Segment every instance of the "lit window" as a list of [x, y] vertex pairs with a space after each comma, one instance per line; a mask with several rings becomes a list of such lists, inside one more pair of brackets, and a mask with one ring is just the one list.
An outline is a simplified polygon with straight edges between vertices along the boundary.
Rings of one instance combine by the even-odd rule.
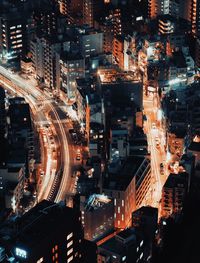
[[43, 261], [43, 257], [41, 257], [38, 261], [37, 259], [37, 263], [42, 263]]
[[142, 240], [140, 243], [140, 247], [143, 245], [144, 241]]
[[124, 214], [122, 214], [122, 221], [124, 221]]
[[55, 250], [58, 250], [58, 245], [55, 245]]
[[67, 248], [68, 248], [73, 244], [73, 240], [68, 243], [67, 244]]
[[118, 205], [118, 213], [120, 213], [120, 207]]
[[22, 258], [27, 258], [27, 252], [25, 250], [18, 248], [16, 248], [15, 253], [16, 251], [16, 256], [18, 256]]
[[58, 253], [56, 253], [55, 256], [56, 260], [58, 257]]
[[73, 235], [72, 231], [67, 237], [67, 240], [69, 240]]
[[124, 200], [122, 200], [122, 207], [124, 207]]
[[73, 260], [73, 256], [71, 256], [67, 261], [68, 263], [72, 261]]
[[73, 248], [72, 248], [67, 252], [67, 256], [71, 254], [73, 252]]

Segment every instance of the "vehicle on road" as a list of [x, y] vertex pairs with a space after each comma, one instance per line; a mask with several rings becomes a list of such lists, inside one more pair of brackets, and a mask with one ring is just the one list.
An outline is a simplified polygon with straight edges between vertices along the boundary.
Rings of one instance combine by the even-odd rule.
[[76, 160], [79, 161], [81, 160], [81, 156], [80, 149], [78, 149], [77, 152], [76, 156]]
[[163, 176], [164, 172], [164, 164], [162, 163], [160, 163], [160, 172]]
[[156, 129], [156, 124], [154, 123], [152, 123], [152, 129]]

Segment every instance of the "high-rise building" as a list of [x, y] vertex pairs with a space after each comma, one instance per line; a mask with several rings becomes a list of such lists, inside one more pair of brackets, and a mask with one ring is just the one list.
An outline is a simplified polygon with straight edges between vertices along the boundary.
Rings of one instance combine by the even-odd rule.
[[33, 67], [35, 71], [36, 78], [52, 89], [56, 89], [59, 85], [59, 54], [63, 51], [69, 51], [70, 45], [70, 44], [69, 40], [63, 37], [63, 35], [58, 36], [54, 38], [52, 37], [37, 37], [32, 41], [31, 42], [31, 48]]
[[93, 194], [86, 199], [84, 196], [81, 196], [80, 211], [81, 209], [82, 224], [84, 228], [84, 235], [85, 239], [90, 240], [99, 240], [97, 239], [102, 238], [107, 234], [114, 230], [114, 211], [113, 200], [104, 195], [97, 194]]
[[84, 0], [83, 3], [83, 17], [84, 23], [90, 26], [90, 27], [94, 27], [94, 21], [100, 16], [102, 8], [104, 3], [103, 0]]
[[80, 53], [75, 53], [63, 52], [60, 57], [59, 65], [60, 73], [60, 89], [64, 91], [67, 94], [68, 98], [75, 98], [75, 83], [76, 79], [85, 77], [85, 60]]
[[170, 174], [167, 180], [164, 185], [162, 190], [161, 207], [161, 214], [163, 217], [167, 217], [173, 214], [179, 213], [182, 210], [188, 187], [188, 174], [186, 173], [180, 173], [178, 174]]
[[78, 29], [78, 35], [79, 41], [80, 51], [83, 57], [87, 57], [100, 54], [103, 52], [103, 33], [100, 31], [96, 30], [86, 27], [82, 27]]
[[130, 156], [124, 162], [117, 170], [117, 172], [108, 174], [108, 178], [105, 181], [103, 191], [114, 199], [114, 204], [115, 212], [114, 216], [115, 222], [115, 228], [125, 228], [131, 225], [132, 212], [138, 208], [139, 208], [150, 186], [151, 175], [150, 168], [150, 161], [147, 159], [142, 157]]
[[37, 1], [35, 4], [33, 11], [33, 19], [36, 33], [39, 34], [43, 33], [44, 34], [51, 35], [57, 32], [57, 20], [59, 16], [59, 7], [56, 1], [48, 0], [45, 0], [41, 1]]
[[153, 19], [160, 15], [164, 15], [169, 14], [175, 17], [182, 17], [184, 18], [187, 12], [186, 11], [186, 10], [188, 3], [190, 0], [186, 1], [178, 0], [148, 0], [148, 3], [149, 17]]
[[84, 262], [82, 255], [83, 230], [82, 230], [80, 213], [71, 208], [66, 207], [64, 203], [57, 204], [44, 200], [30, 210], [20, 218], [14, 222], [8, 220], [7, 224], [0, 227], [0, 246], [5, 249], [6, 258], [13, 257], [14, 262], [21, 262], [36, 263], [48, 262], [61, 263], [65, 262], [72, 263]]
[[0, 53], [2, 57], [8, 60], [11, 59], [19, 57], [23, 51], [25, 47], [26, 39], [26, 29], [27, 23], [26, 16], [23, 16], [21, 11], [11, 10], [10, 11], [4, 14], [0, 15]]

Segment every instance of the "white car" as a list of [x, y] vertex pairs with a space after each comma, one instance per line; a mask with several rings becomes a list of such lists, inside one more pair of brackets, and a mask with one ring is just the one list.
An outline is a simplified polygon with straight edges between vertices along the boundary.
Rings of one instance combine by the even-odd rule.
[[154, 123], [152, 123], [152, 129], [156, 129], [156, 124]]

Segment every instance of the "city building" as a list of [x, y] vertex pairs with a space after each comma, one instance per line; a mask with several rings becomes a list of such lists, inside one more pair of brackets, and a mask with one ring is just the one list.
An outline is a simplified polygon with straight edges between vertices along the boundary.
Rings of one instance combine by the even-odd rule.
[[80, 218], [80, 214], [71, 208], [65, 206], [63, 202], [57, 204], [44, 200], [15, 221], [8, 220], [6, 225], [1, 225], [0, 230], [1, 235], [0, 240], [0, 246], [5, 249], [6, 258], [10, 258], [13, 257], [14, 262], [20, 261], [21, 262], [28, 262], [30, 263], [35, 262], [72, 262], [70, 263], [84, 261], [82, 251], [83, 233]]
[[9, 11], [5, 13], [0, 14], [0, 48], [1, 58], [3, 58], [7, 60], [11, 60], [12, 59], [17, 58], [26, 50], [27, 34], [27, 24], [28, 24], [26, 16], [22, 15], [23, 11], [24, 10], [18, 10], [17, 12], [15, 8], [11, 9], [9, 9]]
[[99, 17], [103, 8], [104, 1], [102, 0], [83, 0], [83, 18], [84, 24], [86, 24], [90, 26], [90, 27], [94, 27], [95, 20]]
[[0, 141], [2, 141], [5, 135], [6, 131], [6, 115], [5, 102], [6, 96], [5, 91], [0, 85]]
[[4, 199], [2, 207], [9, 208], [11, 208], [13, 212], [17, 214], [20, 212], [21, 208], [21, 201], [23, 197], [24, 193], [25, 179], [25, 165], [18, 166], [16, 165], [15, 167], [11, 167], [7, 166], [3, 167], [0, 168], [0, 186], [1, 184], [0, 190], [1, 194], [3, 197], [3, 201]]
[[114, 37], [113, 46], [113, 56], [116, 62], [120, 69], [125, 70], [125, 71], [129, 70], [129, 61], [127, 51], [129, 44], [128, 40], [121, 35], [118, 35]]
[[54, 90], [56, 90], [59, 85], [59, 77], [60, 79], [59, 70], [59, 54], [63, 51], [69, 51], [70, 47], [70, 40], [62, 35], [59, 35], [55, 37], [37, 37], [33, 40], [31, 42], [31, 50], [33, 67], [36, 79], [41, 83], [43, 83], [47, 86]]
[[61, 53], [59, 62], [60, 66], [59, 65], [60, 72], [59, 77], [60, 75], [60, 85], [59, 89], [60, 89], [66, 93], [68, 98], [70, 99], [74, 99], [75, 97], [75, 83], [76, 79], [85, 77], [85, 59], [79, 54], [77, 54], [65, 52], [66, 53]]
[[103, 53], [103, 33], [92, 28], [90, 28], [86, 26], [78, 28], [78, 35], [80, 51], [83, 57], [86, 58], [90, 56], [91, 56]]
[[186, 196], [188, 189], [188, 175], [185, 171], [181, 173], [177, 174], [170, 174], [165, 183], [162, 190], [161, 207], [161, 216], [164, 217], [168, 217], [174, 214], [180, 213], [183, 207], [183, 206]]
[[[114, 204], [115, 212], [114, 216], [116, 228], [125, 228], [131, 225], [132, 212], [141, 206], [143, 200], [150, 186], [151, 182], [151, 174], [150, 161], [143, 157], [130, 156], [128, 157], [118, 165], [114, 162], [110, 168], [110, 172], [104, 179], [103, 192], [110, 196], [114, 199]], [[112, 172], [112, 166], [114, 166], [114, 170]]]
[[121, 263], [125, 262], [129, 263], [134, 262], [143, 262], [143, 246], [144, 240], [143, 242], [142, 236], [140, 236], [134, 228], [128, 228], [118, 233], [113, 237], [106, 241], [98, 247], [98, 251], [97, 260], [98, 263], [108, 262], [115, 263]]
[[57, 33], [58, 31], [59, 24], [58, 20], [60, 19], [59, 7], [56, 2], [57, 1], [47, 0], [43, 0], [38, 2], [33, 3], [33, 8], [32, 15], [34, 27], [34, 30], [37, 36], [45, 34], [51, 36]]
[[83, 229], [84, 227], [84, 235], [85, 239], [95, 241], [102, 238], [113, 231], [114, 229], [114, 211], [113, 200], [106, 196], [101, 194], [95, 194], [91, 195], [87, 198], [83, 196], [80, 197], [80, 207]]
[[143, 247], [144, 245], [143, 256], [143, 260], [147, 262], [149, 261], [152, 256], [152, 252], [154, 247], [155, 238], [158, 228], [158, 209], [153, 207], [147, 206], [142, 206], [137, 210], [132, 213], [132, 226], [137, 229], [137, 231], [141, 232], [143, 234], [144, 240]]
[[9, 104], [8, 117], [9, 119], [8, 124], [9, 122], [8, 129], [8, 141], [12, 150], [10, 148], [10, 155], [11, 157], [15, 151], [15, 157], [19, 156], [17, 155], [18, 147], [22, 148], [20, 150], [24, 151], [25, 155], [27, 154], [28, 160], [30, 161], [33, 157], [34, 159], [34, 146], [33, 139], [34, 135], [33, 126], [32, 115], [31, 113], [29, 104], [25, 102], [24, 98], [19, 98], [15, 97], [17, 98], [10, 98], [9, 100], [10, 106]]

